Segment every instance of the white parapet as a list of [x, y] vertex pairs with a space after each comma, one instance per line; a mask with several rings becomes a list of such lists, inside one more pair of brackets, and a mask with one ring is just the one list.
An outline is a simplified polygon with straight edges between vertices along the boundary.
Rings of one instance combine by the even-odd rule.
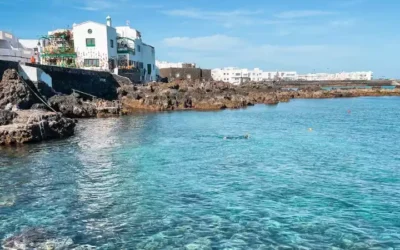
[[27, 80], [33, 82], [43, 82], [47, 84], [48, 86], [52, 87], [52, 80], [51, 76], [44, 72], [42, 69], [25, 65], [20, 64], [18, 68], [19, 74], [24, 80]]

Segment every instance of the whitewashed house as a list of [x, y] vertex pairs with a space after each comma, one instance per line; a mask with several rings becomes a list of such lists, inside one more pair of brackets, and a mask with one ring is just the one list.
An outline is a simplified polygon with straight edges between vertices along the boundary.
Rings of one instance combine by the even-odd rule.
[[117, 41], [118, 63], [119, 67], [128, 69], [132, 68], [136, 68], [140, 70], [141, 77], [141, 81], [146, 82], [153, 81], [157, 80], [157, 72], [155, 62], [155, 48], [147, 44], [142, 41], [141, 33], [135, 29], [128, 26], [121, 26], [116, 28], [118, 36]]
[[327, 81], [331, 80], [335, 81], [354, 80], [372, 80], [373, 78], [373, 72], [371, 71], [367, 71], [363, 72], [350, 72], [330, 73], [313, 73], [297, 75], [299, 80], [312, 81]]
[[4, 60], [21, 62], [26, 63], [26, 62], [30, 62], [32, 56], [35, 56], [35, 52], [34, 49], [27, 48], [23, 45], [21, 43], [17, 37], [10, 33], [2, 31], [0, 31], [0, 60]]
[[117, 34], [116, 29], [112, 27], [112, 22], [110, 17], [108, 16], [105, 24], [89, 21], [78, 24], [74, 24], [72, 29], [74, 40], [74, 49], [77, 57], [76, 60], [76, 66], [80, 68], [95, 70], [114, 70], [117, 65]]
[[258, 82], [262, 81], [287, 80], [297, 80], [297, 72], [282, 72], [278, 71], [270, 72], [265, 72], [258, 68], [252, 70], [236, 68], [232, 67], [228, 67], [226, 68], [212, 69], [212, 76], [214, 80], [223, 81], [228, 82], [234, 84], [239, 84], [250, 81]]

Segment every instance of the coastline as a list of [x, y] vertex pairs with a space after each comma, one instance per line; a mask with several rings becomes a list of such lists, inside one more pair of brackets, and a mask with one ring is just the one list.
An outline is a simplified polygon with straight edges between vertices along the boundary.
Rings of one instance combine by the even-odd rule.
[[[324, 85], [307, 84], [293, 88], [287, 83], [274, 84], [268, 83], [248, 83], [240, 85], [234, 85], [226, 82], [210, 81], [206, 82], [194, 81], [183, 81], [167, 83], [151, 83], [147, 85], [119, 84], [115, 89], [117, 96], [111, 100], [98, 99], [93, 96], [89, 97], [81, 93], [74, 92], [68, 95], [58, 93], [48, 86], [40, 82], [36, 83], [24, 81], [15, 69], [9, 69], [4, 72], [0, 87], [0, 109], [3, 113], [0, 117], [0, 145], [11, 145], [35, 142], [57, 138], [65, 138], [73, 135], [77, 118], [103, 118], [147, 112], [194, 110], [201, 111], [214, 111], [226, 109], [234, 109], [245, 108], [256, 104], [275, 105], [282, 102], [288, 102], [292, 99], [311, 99], [346, 98], [368, 96], [400, 96], [400, 88], [392, 85], [392, 89], [383, 88], [379, 86], [368, 86], [368, 88], [337, 86], [337, 89], [323, 89], [327, 86], [335, 87], [331, 82]], [[31, 119], [30, 113], [34, 114], [35, 118]], [[10, 110], [10, 103], [14, 108]]]
[[324, 90], [320, 87], [316, 86], [308, 86], [304, 88], [296, 90], [286, 90], [280, 87], [273, 87], [261, 84], [252, 84], [240, 86], [236, 86], [221, 82], [201, 83], [184, 83], [155, 84], [145, 87], [134, 87], [132, 88], [125, 86], [119, 91], [122, 108], [126, 114], [134, 113], [139, 110], [146, 111], [164, 111], [187, 110], [214, 110], [242, 108], [258, 104], [275, 105], [281, 102], [288, 102], [292, 99], [312, 99], [335, 98], [346, 98], [366, 96], [400, 96], [400, 88], [386, 89], [377, 88], [365, 89], [344, 89]]

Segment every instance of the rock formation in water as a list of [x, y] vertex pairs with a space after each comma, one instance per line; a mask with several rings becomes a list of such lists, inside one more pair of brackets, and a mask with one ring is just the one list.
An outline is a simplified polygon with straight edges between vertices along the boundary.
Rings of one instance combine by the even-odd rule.
[[128, 111], [137, 109], [154, 110], [156, 111], [171, 110], [196, 109], [201, 110], [213, 110], [229, 108], [238, 108], [254, 104], [248, 96], [236, 92], [235, 88], [230, 84], [219, 82], [196, 83], [186, 82], [181, 83], [172, 83], [166, 84], [158, 83], [154, 83], [147, 86], [123, 86], [118, 89], [118, 93], [124, 109]]
[[285, 89], [280, 86], [270, 84], [256, 83], [249, 83], [237, 86], [228, 83], [220, 82], [189, 82], [184, 81], [180, 82], [166, 84], [160, 83], [153, 83], [147, 86], [132, 86], [127, 85], [121, 86], [118, 90], [118, 94], [124, 110], [128, 112], [132, 112], [138, 110], [150, 110], [154, 111], [175, 110], [195, 109], [200, 110], [216, 110], [228, 108], [240, 108], [255, 104], [264, 104], [273, 105], [282, 102], [287, 102], [295, 98], [335, 98], [365, 96], [376, 96], [393, 95], [400, 96], [400, 89], [391, 90], [377, 89], [353, 89], [329, 90], [322, 90], [320, 86], [310, 85], [306, 85], [298, 90]]
[[74, 130], [76, 123], [76, 121], [72, 119], [63, 117], [60, 113], [49, 112], [38, 110], [21, 110], [17, 111], [1, 111], [0, 114], [0, 136], [0, 145], [8, 145], [29, 143], [34, 142], [38, 142], [46, 140], [69, 137], [74, 134]]
[[69, 95], [60, 95], [54, 96], [49, 99], [49, 103], [52, 108], [57, 111], [70, 118], [81, 118], [98, 117], [102, 117], [117, 116], [121, 114], [121, 109], [118, 101], [107, 101], [99, 99], [91, 101], [82, 99], [78, 94], [73, 94]]

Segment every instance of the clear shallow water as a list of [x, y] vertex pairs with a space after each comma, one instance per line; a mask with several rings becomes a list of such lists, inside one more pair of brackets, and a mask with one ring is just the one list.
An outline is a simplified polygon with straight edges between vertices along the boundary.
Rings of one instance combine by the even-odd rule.
[[[89, 244], [102, 249], [228, 249], [297, 249], [329, 249], [334, 247], [346, 249], [394, 249], [400, 247], [400, 145], [400, 97], [312, 100], [295, 100], [275, 106], [257, 106], [242, 110], [214, 112], [181, 112], [140, 115], [114, 119], [80, 120], [76, 136], [69, 139], [10, 149], [0, 149], [0, 200], [16, 200], [12, 207], [0, 207], [0, 239], [28, 227], [50, 228], [63, 237], [70, 237], [78, 244]], [[237, 136], [251, 133], [250, 140], [222, 140], [223, 136]]]

